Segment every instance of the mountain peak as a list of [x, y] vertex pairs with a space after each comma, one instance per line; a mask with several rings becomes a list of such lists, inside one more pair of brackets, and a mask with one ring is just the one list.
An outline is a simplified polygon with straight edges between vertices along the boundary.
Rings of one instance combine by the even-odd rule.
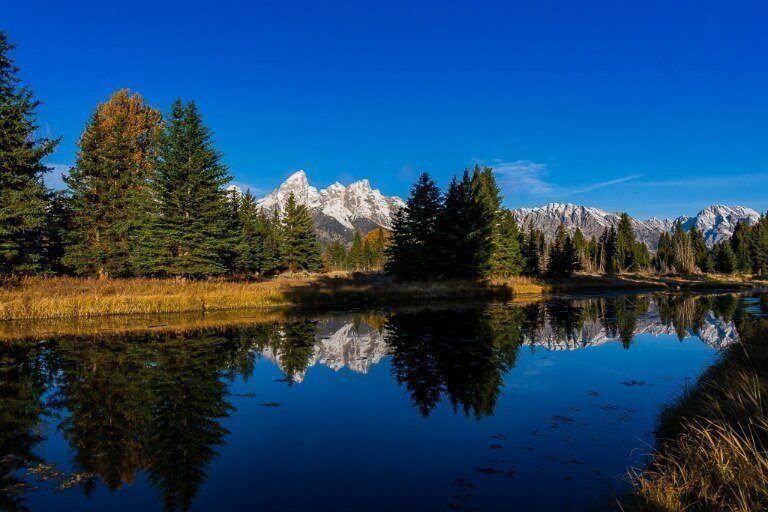
[[289, 176], [285, 181], [285, 183], [308, 183], [306, 172], [303, 170], [298, 170]]
[[369, 179], [361, 179], [347, 186], [336, 182], [321, 190], [310, 185], [304, 170], [295, 172], [273, 192], [267, 195], [257, 203], [261, 209], [283, 213], [288, 196], [292, 193], [298, 202], [308, 207], [315, 220], [316, 229], [322, 240], [340, 240], [351, 243], [355, 231], [367, 232], [379, 226], [391, 230], [394, 214], [405, 204], [400, 198], [385, 196], [377, 189], [372, 189]]

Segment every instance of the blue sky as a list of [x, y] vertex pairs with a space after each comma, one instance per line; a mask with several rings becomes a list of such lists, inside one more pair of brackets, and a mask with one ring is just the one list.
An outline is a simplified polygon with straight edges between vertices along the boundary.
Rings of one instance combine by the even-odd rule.
[[141, 2], [0, 0], [0, 26], [19, 47], [14, 56], [25, 80], [44, 103], [39, 112], [43, 131], [64, 139], [49, 162], [63, 166], [74, 163], [78, 137], [95, 106], [117, 88], [128, 87], [165, 112], [175, 97], [198, 102], [236, 181], [267, 192], [294, 170], [304, 168], [316, 186], [367, 177], [385, 193], [406, 196], [411, 181], [424, 169], [444, 185], [453, 173], [479, 162], [496, 166], [508, 206], [529, 206], [554, 201], [586, 204], [646, 217], [691, 214], [710, 203], [741, 204], [763, 211], [768, 209], [768, 38], [765, 34], [768, 4], [761, 2], [595, 2], [591, 1], [465, 2], [440, 1], [258, 2]]

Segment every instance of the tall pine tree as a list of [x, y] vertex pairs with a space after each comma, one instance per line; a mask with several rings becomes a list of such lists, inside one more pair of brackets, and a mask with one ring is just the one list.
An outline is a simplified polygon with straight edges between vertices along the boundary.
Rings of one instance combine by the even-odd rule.
[[72, 217], [64, 263], [82, 275], [97, 275], [101, 277], [123, 277], [142, 273], [148, 264], [146, 247], [153, 234], [149, 230], [152, 207], [150, 182], [153, 178], [158, 138], [161, 134], [161, 114], [146, 104], [141, 96], [124, 89], [116, 92], [108, 101], [98, 106], [80, 139], [76, 164], [65, 179], [71, 199]]
[[319, 246], [314, 233], [314, 222], [306, 206], [298, 203], [291, 192], [286, 203], [284, 215], [282, 221], [283, 245], [283, 263], [288, 270], [293, 272], [300, 271], [317, 271], [321, 269], [322, 261]]
[[151, 269], [156, 274], [171, 276], [183, 276], [196, 278], [224, 274], [227, 270], [227, 252], [236, 242], [230, 229], [230, 207], [227, 201], [225, 186], [231, 180], [226, 167], [221, 161], [221, 155], [213, 146], [211, 131], [204, 124], [201, 115], [193, 102], [183, 104], [179, 99], [173, 104], [159, 150], [159, 159], [154, 187], [158, 211], [154, 225]]
[[423, 173], [413, 186], [405, 207], [399, 210], [393, 223], [392, 242], [387, 250], [387, 258], [386, 271], [398, 278], [407, 280], [431, 278], [436, 276], [437, 261], [436, 252], [434, 247], [437, 223], [442, 207], [439, 189], [427, 173]]
[[48, 169], [41, 161], [52, 153], [59, 141], [34, 136], [38, 128], [36, 121], [36, 110], [40, 102], [34, 99], [32, 91], [21, 85], [17, 74], [19, 70], [9, 54], [15, 47], [9, 42], [5, 33], [0, 30], [0, 274], [30, 274], [41, 270], [43, 246], [43, 233], [46, 222], [46, 209], [48, 202], [48, 193], [41, 178]]

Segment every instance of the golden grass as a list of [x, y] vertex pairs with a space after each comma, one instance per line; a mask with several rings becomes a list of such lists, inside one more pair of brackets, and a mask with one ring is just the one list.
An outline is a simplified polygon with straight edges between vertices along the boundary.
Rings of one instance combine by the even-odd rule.
[[392, 302], [408, 302], [437, 299], [465, 299], [485, 297], [509, 298], [516, 295], [542, 293], [545, 287], [528, 278], [487, 281], [455, 281], [398, 283], [386, 276], [375, 274], [352, 275], [336, 274], [282, 276], [267, 280], [253, 282], [216, 280], [203, 281], [147, 279], [126, 279], [104, 280], [60, 277], [52, 278], [28, 278], [4, 282], [0, 287], [0, 320], [10, 320], [90, 317], [104, 315], [138, 315], [299, 305], [316, 305], [329, 304], [342, 306]]
[[658, 431], [659, 441], [657, 449], [645, 471], [631, 475], [634, 492], [621, 505], [622, 510], [663, 512], [694, 511], [750, 512], [768, 509], [768, 374], [768, 321], [757, 320], [757, 329], [749, 327], [743, 343], [730, 349], [721, 362], [708, 370], [697, 385], [661, 414]]

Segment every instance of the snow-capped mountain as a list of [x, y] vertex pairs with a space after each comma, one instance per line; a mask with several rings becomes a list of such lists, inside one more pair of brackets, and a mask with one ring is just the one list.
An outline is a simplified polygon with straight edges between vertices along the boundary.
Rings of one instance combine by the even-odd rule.
[[689, 229], [695, 225], [703, 234], [705, 240], [710, 247], [719, 242], [731, 236], [738, 222], [745, 221], [751, 225], [757, 222], [760, 216], [755, 210], [741, 206], [737, 206], [711, 205], [702, 210], [694, 217], [683, 220], [683, 225], [684, 229]]
[[276, 211], [281, 215], [291, 192], [299, 203], [307, 206], [314, 217], [317, 232], [320, 238], [325, 241], [336, 239], [351, 243], [355, 230], [364, 233], [378, 227], [391, 229], [394, 215], [405, 203], [397, 196], [384, 196], [378, 189], [373, 189], [367, 179], [359, 180], [347, 186], [337, 182], [321, 190], [309, 184], [306, 173], [301, 170], [294, 173], [274, 191], [263, 198], [258, 202], [259, 207], [268, 211]]
[[[321, 241], [339, 240], [350, 243], [356, 230], [364, 233], [378, 227], [391, 229], [394, 215], [405, 203], [397, 196], [385, 196], [377, 189], [373, 189], [367, 179], [359, 180], [347, 186], [337, 182], [323, 189], [319, 189], [309, 184], [306, 173], [301, 170], [294, 173], [275, 190], [261, 199], [257, 204], [264, 210], [283, 213], [288, 197], [292, 192], [298, 202], [307, 206], [314, 217], [317, 232]], [[759, 213], [744, 206], [712, 205], [705, 208], [693, 217], [683, 216], [673, 219], [650, 218], [646, 220], [631, 218], [636, 237], [651, 249], [656, 249], [661, 232], [670, 232], [676, 220], [681, 221], [685, 230], [695, 226], [701, 230], [709, 247], [731, 236], [737, 223], [741, 221], [751, 225], [759, 221]], [[553, 237], [561, 221], [571, 234], [579, 227], [587, 237], [600, 236], [608, 227], [618, 225], [620, 213], [607, 211], [593, 207], [571, 204], [552, 203], [532, 208], [519, 208], [513, 211], [519, 223], [527, 227], [531, 223], [537, 228], [543, 231], [549, 240]]]
[[[653, 249], [657, 246], [661, 233], [670, 231], [677, 219], [683, 223], [684, 229], [689, 229], [694, 225], [703, 232], [705, 240], [710, 247], [716, 243], [731, 236], [738, 221], [754, 224], [759, 218], [759, 214], [752, 209], [741, 206], [732, 206], [714, 205], [705, 208], [693, 217], [682, 216], [675, 220], [653, 218], [646, 220], [632, 218], [632, 225], [638, 239]], [[520, 208], [513, 211], [520, 225], [528, 226], [531, 222], [537, 228], [543, 231], [549, 240], [553, 237], [558, 226], [562, 222], [570, 233], [574, 232], [578, 226], [587, 237], [595, 236], [599, 237], [608, 227], [618, 225], [620, 213], [607, 211], [596, 208], [571, 204], [552, 203], [534, 208]]]

